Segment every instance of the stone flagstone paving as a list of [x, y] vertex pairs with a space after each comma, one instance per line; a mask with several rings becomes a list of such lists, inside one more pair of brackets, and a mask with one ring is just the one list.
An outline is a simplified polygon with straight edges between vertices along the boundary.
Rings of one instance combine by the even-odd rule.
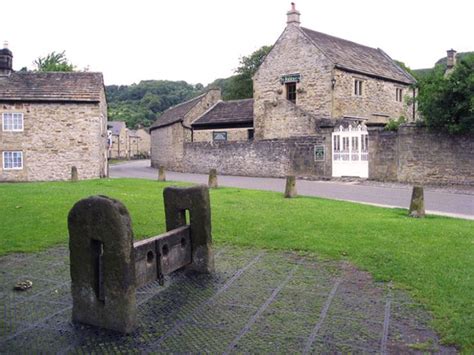
[[[163, 287], [154, 282], [138, 290], [139, 326], [137, 331], [127, 336], [89, 326], [72, 323], [69, 267], [67, 248], [61, 247], [35, 254], [16, 254], [0, 258], [0, 353], [128, 353], [132, 352], [195, 353], [385, 353], [427, 352], [454, 353], [456, 349], [441, 346], [435, 333], [429, 327], [430, 315], [401, 291], [394, 290], [387, 284], [373, 282], [368, 274], [357, 270], [346, 262], [326, 261], [291, 253], [235, 248], [227, 246], [216, 250], [216, 273], [212, 275], [187, 275], [179, 272], [167, 279]], [[16, 281], [25, 279], [33, 280], [33, 287], [25, 292], [12, 291]]]

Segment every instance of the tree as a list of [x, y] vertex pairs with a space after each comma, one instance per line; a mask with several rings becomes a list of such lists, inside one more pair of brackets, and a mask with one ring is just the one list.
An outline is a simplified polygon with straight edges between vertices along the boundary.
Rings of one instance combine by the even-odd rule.
[[253, 98], [253, 76], [256, 72], [268, 53], [271, 51], [272, 46], [262, 46], [261, 48], [255, 51], [249, 56], [245, 56], [240, 59], [240, 65], [235, 71], [236, 75], [230, 78], [229, 92], [224, 99], [238, 99]]
[[73, 64], [69, 63], [67, 59], [64, 51], [57, 53], [53, 51], [44, 57], [40, 57], [35, 60], [34, 64], [37, 68], [34, 70], [41, 72], [50, 72], [54, 71], [59, 72], [70, 72], [74, 71], [75, 67]]
[[474, 54], [462, 58], [452, 72], [446, 75], [443, 67], [439, 65], [425, 78], [420, 81], [420, 86], [418, 100], [420, 110], [428, 127], [440, 131], [447, 131], [452, 134], [474, 133]]

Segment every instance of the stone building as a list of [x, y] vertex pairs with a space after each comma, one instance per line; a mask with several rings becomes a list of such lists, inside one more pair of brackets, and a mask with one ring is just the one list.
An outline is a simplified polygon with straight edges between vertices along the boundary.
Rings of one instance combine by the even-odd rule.
[[150, 158], [150, 135], [147, 130], [143, 128], [140, 128], [136, 130], [129, 130], [128, 135], [129, 133], [129, 152], [128, 154], [130, 158]]
[[[214, 102], [212, 107], [197, 114], [188, 114], [185, 119], [181, 111], [191, 107], [203, 97], [197, 98], [167, 111], [152, 127], [152, 166], [163, 165], [169, 169], [203, 172], [212, 166], [229, 174], [257, 174], [261, 176], [270, 176], [276, 173], [302, 173], [313, 176], [352, 176], [369, 177], [369, 142], [367, 126], [384, 126], [389, 120], [404, 117], [408, 122], [415, 119], [414, 90], [415, 79], [400, 67], [382, 50], [369, 47], [308, 29], [300, 26], [300, 14], [293, 3], [287, 14], [287, 25], [253, 77], [253, 99], [224, 102]], [[272, 150], [286, 155], [267, 169], [264, 160], [275, 161], [270, 155]], [[260, 167], [256, 170], [245, 166], [245, 160]], [[241, 154], [232, 158], [233, 153]]]
[[77, 167], [79, 179], [89, 179], [107, 176], [107, 108], [102, 74], [85, 72], [13, 72], [12, 67], [13, 52], [5, 48], [0, 51], [0, 115], [2, 119], [2, 126], [0, 130], [0, 181], [39, 181], [66, 180], [71, 177], [71, 170], [73, 166]]
[[170, 108], [163, 113], [150, 128], [151, 142], [151, 166], [156, 167], [163, 165], [168, 169], [179, 170], [183, 170], [184, 144], [192, 141], [192, 130], [191, 123], [221, 99], [220, 89], [213, 89], [203, 94], [185, 102]]
[[129, 131], [127, 127], [125, 122], [121, 121], [107, 121], [108, 135], [108, 157], [112, 159], [129, 159]]
[[193, 131], [193, 142], [243, 141], [248, 140], [252, 140], [254, 136], [253, 123], [253, 99], [243, 99], [245, 100], [222, 101], [218, 102], [191, 124]]
[[368, 124], [385, 124], [391, 118], [398, 118], [402, 116], [409, 120], [414, 119], [414, 110], [411, 104], [414, 93], [410, 86], [415, 83], [415, 79], [401, 68], [381, 49], [372, 48], [305, 28], [300, 26], [300, 14], [292, 3], [292, 8], [287, 14], [287, 26], [280, 36], [254, 76], [254, 121], [256, 139], [269, 139], [311, 135], [317, 131], [317, 120], [323, 119], [352, 121]]

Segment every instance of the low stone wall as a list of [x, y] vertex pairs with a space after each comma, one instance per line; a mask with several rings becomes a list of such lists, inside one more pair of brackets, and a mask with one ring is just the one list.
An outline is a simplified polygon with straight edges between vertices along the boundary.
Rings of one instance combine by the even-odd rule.
[[[201, 142], [185, 143], [182, 170], [187, 172], [208, 173], [210, 169], [217, 169], [218, 174], [266, 177], [280, 177], [290, 174], [301, 176], [327, 177], [331, 175], [330, 138], [324, 135], [319, 135], [289, 139], [236, 142], [223, 142], [215, 143]], [[314, 146], [325, 146], [325, 155], [323, 161], [314, 161]]]
[[397, 181], [398, 157], [398, 136], [397, 132], [373, 130], [374, 131], [369, 131], [369, 178], [373, 180], [384, 181]]
[[444, 133], [430, 133], [426, 127], [417, 127], [413, 125], [401, 126], [398, 133], [398, 154], [399, 158], [398, 171], [398, 180], [403, 182], [414, 183], [423, 182], [437, 184], [448, 184], [452, 183], [466, 185], [474, 185], [474, 135], [456, 136], [451, 136]]
[[430, 132], [426, 127], [421, 127], [413, 125], [402, 125], [397, 132], [373, 131], [369, 133], [369, 178], [374, 180], [387, 181], [396, 181], [409, 183], [474, 185], [474, 135], [454, 136], [443, 133]]

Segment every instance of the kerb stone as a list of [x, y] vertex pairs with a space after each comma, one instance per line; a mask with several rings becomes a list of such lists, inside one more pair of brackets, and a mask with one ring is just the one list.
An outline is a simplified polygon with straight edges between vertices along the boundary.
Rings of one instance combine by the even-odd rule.
[[414, 186], [413, 188], [410, 206], [409, 212], [409, 216], [419, 218], [421, 218], [425, 216], [424, 200], [424, 191], [422, 186]]
[[287, 198], [292, 198], [297, 196], [296, 184], [296, 180], [295, 176], [287, 176], [286, 181], [286, 185], [284, 197]]

